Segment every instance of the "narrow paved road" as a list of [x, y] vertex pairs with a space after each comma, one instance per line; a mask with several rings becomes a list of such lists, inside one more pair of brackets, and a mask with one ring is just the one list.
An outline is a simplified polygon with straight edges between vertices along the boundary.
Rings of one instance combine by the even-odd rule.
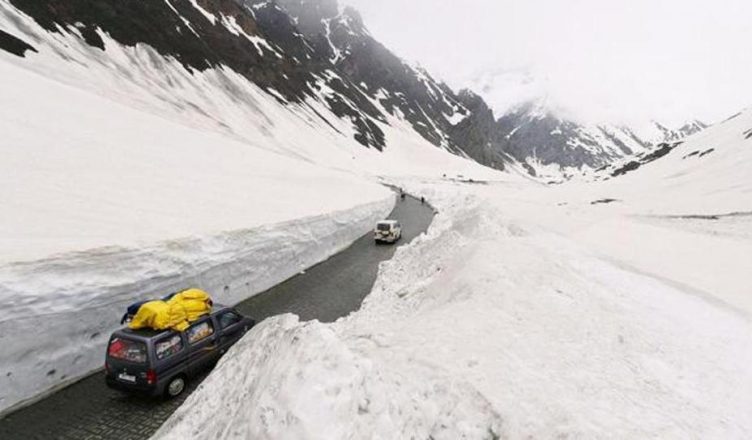
[[[191, 388], [178, 400], [164, 401], [121, 394], [105, 387], [102, 373], [97, 373], [39, 402], [10, 415], [0, 421], [0, 440], [30, 440], [35, 439], [86, 440], [91, 439], [144, 440], [149, 438], [195, 388], [200, 381], [194, 381]], [[240, 310], [260, 320], [283, 313], [295, 313], [305, 320], [318, 319], [325, 322], [333, 321], [358, 309], [363, 299], [370, 291], [376, 279], [379, 262], [392, 258], [397, 246], [375, 245], [371, 234], [367, 234], [340, 253], [297, 276], [239, 305]], [[390, 218], [399, 220], [403, 226], [403, 239], [398, 245], [408, 243], [427, 229], [434, 215], [431, 207], [409, 197], [398, 203]]]

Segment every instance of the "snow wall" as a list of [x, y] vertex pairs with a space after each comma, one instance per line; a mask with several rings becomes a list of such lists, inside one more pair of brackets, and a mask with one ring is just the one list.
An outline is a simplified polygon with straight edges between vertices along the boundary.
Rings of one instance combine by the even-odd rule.
[[111, 332], [119, 328], [119, 321], [129, 304], [190, 287], [202, 288], [211, 293], [216, 302], [233, 305], [260, 293], [341, 251], [370, 229], [375, 222], [386, 217], [394, 207], [394, 196], [350, 209], [257, 228], [164, 242], [137, 248], [112, 247], [55, 256], [39, 261], [11, 264], [0, 267], [0, 342], [2, 349], [0, 379], [0, 416], [32, 402], [97, 370], [103, 365], [106, 344]]

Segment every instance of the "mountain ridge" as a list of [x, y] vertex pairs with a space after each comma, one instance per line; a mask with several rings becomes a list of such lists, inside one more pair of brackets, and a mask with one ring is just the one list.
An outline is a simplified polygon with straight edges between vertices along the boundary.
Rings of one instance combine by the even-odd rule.
[[[596, 168], [647, 148], [648, 144], [628, 129], [611, 127], [586, 127], [551, 114], [533, 115], [521, 110], [497, 116], [481, 96], [469, 90], [454, 91], [422, 68], [410, 66], [373, 37], [357, 11], [334, 0], [167, 0], [160, 2], [90, 2], [82, 0], [52, 0], [44, 3], [33, 0], [5, 0], [8, 4], [34, 19], [41, 27], [53, 34], [69, 33], [77, 36], [93, 48], [106, 52], [103, 34], [126, 46], [148, 45], [164, 56], [176, 58], [188, 71], [200, 71], [227, 66], [283, 103], [306, 106], [342, 135], [309, 101], [321, 101], [329, 111], [352, 126], [354, 140], [366, 147], [381, 151], [388, 146], [382, 127], [392, 118], [403, 120], [424, 139], [437, 147], [502, 171], [509, 165], [522, 165], [530, 175], [567, 174], [584, 167]], [[34, 50], [34, 43], [11, 34]], [[679, 136], [665, 128], [665, 136]]]

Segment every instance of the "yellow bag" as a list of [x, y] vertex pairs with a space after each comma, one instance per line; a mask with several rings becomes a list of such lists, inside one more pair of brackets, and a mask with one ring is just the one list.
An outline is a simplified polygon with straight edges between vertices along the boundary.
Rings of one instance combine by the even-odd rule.
[[209, 294], [198, 289], [189, 289], [174, 296], [168, 301], [151, 301], [142, 305], [129, 324], [129, 328], [136, 330], [146, 328], [157, 330], [171, 329], [182, 332], [188, 328], [190, 323], [211, 312], [212, 302]]
[[211, 298], [208, 293], [198, 289], [190, 289], [177, 294], [167, 302], [181, 305], [184, 309], [186, 314], [186, 318], [189, 322], [193, 322], [202, 316], [211, 312], [212, 304]]

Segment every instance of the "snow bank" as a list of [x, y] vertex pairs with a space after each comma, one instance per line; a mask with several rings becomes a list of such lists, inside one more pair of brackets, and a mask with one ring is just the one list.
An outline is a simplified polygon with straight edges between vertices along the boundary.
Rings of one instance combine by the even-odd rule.
[[470, 387], [426, 365], [404, 370], [396, 362], [391, 368], [385, 360], [375, 360], [363, 354], [380, 342], [365, 335], [345, 338], [337, 331], [316, 321], [300, 324], [295, 316], [286, 315], [265, 321], [253, 331], [253, 337], [245, 338], [221, 360], [221, 364], [157, 434], [155, 438], [174, 439], [211, 439], [228, 438], [261, 439], [296, 438], [315, 439], [364, 438], [384, 439], [413, 438], [455, 439], [460, 438], [493, 438], [499, 423], [488, 403]]
[[49, 388], [60, 386], [100, 365], [105, 340], [127, 303], [193, 284], [206, 289], [230, 303], [260, 291], [339, 250], [387, 213], [393, 197], [372, 175], [381, 171], [410, 174], [466, 173], [498, 174], [440, 149], [399, 128], [383, 126], [392, 144], [385, 155], [354, 142], [351, 121], [338, 119], [318, 101], [286, 106], [232, 70], [220, 67], [199, 72], [186, 70], [181, 63], [144, 45], [122, 46], [101, 32], [106, 51], [90, 47], [72, 33], [49, 33], [6, 1], [0, 0], [0, 28], [33, 43], [38, 52], [19, 58], [0, 50], [0, 115], [0, 204], [10, 215], [0, 215], [0, 339], [3, 346], [0, 368], [0, 412]]
[[372, 227], [375, 222], [386, 217], [394, 205], [394, 196], [388, 197], [350, 209], [247, 230], [240, 230], [209, 236], [170, 241], [137, 248], [114, 247], [61, 255], [38, 261], [0, 266], [0, 340], [3, 346], [2, 370], [0, 376], [0, 409], [6, 409], [21, 401], [80, 377], [101, 366], [104, 348], [111, 332], [116, 329], [126, 306], [140, 299], [153, 298], [174, 291], [194, 286], [210, 291], [218, 303], [234, 304], [263, 291], [340, 251]]
[[330, 325], [297, 322], [292, 316], [270, 321], [250, 332], [154, 437], [158, 439], [199, 438], [603, 438], [749, 438], [752, 434], [752, 370], [752, 322], [742, 314], [673, 284], [640, 273], [601, 257], [595, 250], [551, 229], [535, 217], [551, 213], [508, 203], [522, 188], [516, 184], [503, 184], [486, 187], [445, 183], [405, 183], [400, 184], [428, 197], [440, 210], [427, 235], [398, 250], [394, 258], [382, 265], [376, 285], [361, 310]]

